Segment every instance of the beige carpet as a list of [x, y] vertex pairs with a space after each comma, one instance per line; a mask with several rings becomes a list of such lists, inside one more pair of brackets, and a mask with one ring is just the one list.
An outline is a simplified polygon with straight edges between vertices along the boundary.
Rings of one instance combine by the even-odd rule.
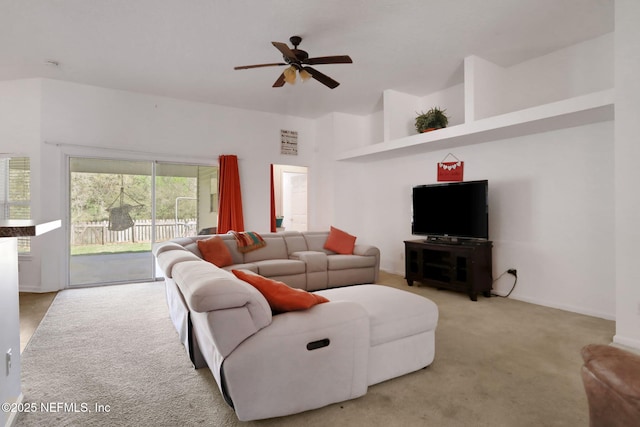
[[[293, 416], [247, 423], [238, 422], [233, 412], [224, 402], [210, 372], [192, 368], [168, 318], [162, 283], [138, 284], [61, 291], [22, 355], [24, 403], [35, 403], [39, 410], [18, 416], [17, 426], [194, 426], [303, 426], [588, 426], [587, 404], [580, 377], [580, 348], [587, 343], [610, 343], [614, 332], [614, 322], [542, 307], [508, 299], [479, 297], [477, 302], [470, 301], [466, 295], [419, 286], [408, 287], [400, 277], [383, 273], [380, 282], [426, 296], [439, 304], [440, 320], [436, 336], [436, 359], [429, 368], [374, 386], [361, 398]], [[42, 412], [41, 404], [52, 405], [58, 412]], [[96, 405], [102, 405], [103, 412], [95, 412]]]

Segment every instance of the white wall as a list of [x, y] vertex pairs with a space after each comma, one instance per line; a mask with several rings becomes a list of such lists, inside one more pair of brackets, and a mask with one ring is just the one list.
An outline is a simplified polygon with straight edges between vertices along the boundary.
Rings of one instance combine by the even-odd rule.
[[507, 73], [505, 69], [482, 58], [474, 55], [465, 58], [464, 62], [465, 82], [464, 80], [465, 100], [465, 116], [468, 121], [478, 120], [496, 115], [504, 112], [504, 101], [510, 88], [505, 84]]
[[[314, 176], [310, 176], [309, 206], [310, 224], [309, 231], [326, 229], [331, 225], [335, 225], [335, 215], [339, 208], [339, 203], [336, 199], [334, 191], [335, 186], [340, 186], [342, 182], [348, 179], [343, 165], [333, 160], [336, 147], [352, 148], [361, 138], [363, 129], [370, 129], [369, 123], [365, 118], [337, 113], [331, 113], [315, 121], [316, 145], [313, 167], [318, 173]], [[310, 191], [314, 187], [317, 191]], [[353, 136], [357, 136], [354, 140]]]
[[[20, 367], [21, 367], [20, 354], [18, 287], [18, 275], [17, 238], [0, 238], [0, 355], [1, 359], [0, 368], [0, 403], [15, 403], [21, 400]], [[9, 425], [10, 417], [16, 416], [10, 412], [2, 410], [0, 414], [0, 425], [4, 426]], [[5, 356], [10, 349], [12, 354], [12, 366], [10, 372], [6, 371]]]
[[610, 33], [524, 62], [508, 68], [504, 68], [473, 55], [465, 58], [466, 121], [477, 120], [552, 102], [613, 88], [614, 84], [613, 60], [614, 46], [614, 35]]
[[[26, 264], [21, 268], [19, 276], [17, 266], [18, 262], [16, 238], [1, 238], [0, 244], [0, 402], [16, 402], [21, 398], [20, 375], [20, 354], [18, 282], [30, 280], [36, 282], [40, 282], [40, 272], [39, 265], [34, 268], [29, 261], [31, 257], [22, 258]], [[40, 133], [40, 104], [39, 100], [40, 84], [39, 80], [25, 80], [18, 82], [0, 82], [0, 153], [13, 155], [36, 156]], [[8, 376], [5, 371], [5, 355], [9, 349], [13, 350], [12, 369]], [[3, 411], [0, 415], [0, 425], [8, 425], [11, 414]], [[32, 182], [38, 179], [39, 173], [35, 170], [32, 174]], [[32, 251], [37, 251], [36, 239], [32, 239]], [[32, 162], [32, 168], [38, 167], [39, 162]]]
[[[423, 112], [422, 107], [419, 97], [393, 90], [385, 90], [383, 95], [384, 109], [383, 121], [384, 123], [384, 141], [392, 140], [416, 133], [415, 126], [415, 116]], [[377, 143], [383, 140], [378, 140]]]
[[513, 66], [505, 69], [508, 89], [505, 93], [504, 103], [501, 112], [510, 111], [526, 108], [540, 104], [553, 102], [568, 98], [609, 89], [614, 87], [614, 33], [609, 33], [599, 37], [579, 43], [551, 53]]
[[[452, 153], [465, 162], [464, 180], [489, 179], [490, 238], [494, 241], [493, 260], [495, 278], [510, 267], [518, 270], [519, 281], [511, 297], [545, 305], [612, 319], [615, 312], [614, 272], [613, 123], [607, 122], [455, 149]], [[350, 180], [335, 182], [336, 222], [353, 231], [364, 242], [370, 242], [380, 247], [382, 255], [381, 267], [385, 270], [404, 275], [403, 240], [420, 238], [411, 236], [411, 189], [413, 185], [436, 183], [436, 164], [449, 152], [445, 150], [361, 164], [344, 163], [357, 168], [358, 172], [350, 175]], [[511, 280], [496, 282], [496, 292], [506, 293], [511, 287]]]
[[[381, 268], [404, 275], [404, 240], [413, 238], [410, 230], [411, 186], [436, 182], [436, 164], [450, 152], [465, 162], [465, 180], [489, 179], [490, 238], [494, 241], [493, 260], [494, 278], [511, 267], [518, 270], [518, 285], [510, 297], [545, 305], [612, 319], [616, 315], [614, 237], [614, 134], [613, 121], [594, 124], [457, 148], [412, 155], [401, 155], [391, 152], [386, 160], [344, 161], [332, 166], [337, 179], [332, 182], [335, 207], [333, 221], [352, 231], [363, 241], [373, 243], [381, 248]], [[566, 49], [516, 67], [518, 76], [553, 74], [546, 69], [560, 63], [562, 74], [579, 74], [590, 52], [602, 50], [611, 40], [611, 36], [604, 36], [588, 43]], [[613, 83], [613, 68], [609, 64], [587, 72], [576, 87], [563, 89], [561, 93], [567, 96], [580, 95]], [[362, 147], [369, 142], [360, 138], [354, 129], [346, 127], [333, 132], [353, 141], [358, 139]], [[494, 285], [496, 292], [506, 294], [514, 283], [508, 275]], [[519, 100], [523, 105], [540, 99], [544, 102], [557, 101], [547, 93], [545, 98]], [[486, 71], [492, 70], [478, 58], [474, 63]], [[336, 143], [334, 155], [345, 151]], [[551, 86], [555, 88], [562, 76], [556, 76]], [[482, 115], [498, 113], [481, 110]], [[492, 86], [497, 94], [499, 90], [494, 81]]]
[[[269, 164], [274, 163], [307, 166], [312, 166], [315, 148], [315, 126], [311, 120], [184, 101], [44, 79], [44, 80], [5, 82], [0, 88], [5, 93], [17, 92], [32, 108], [19, 113], [18, 122], [26, 122], [26, 127], [34, 134], [15, 142], [13, 149], [20, 148], [32, 157], [34, 171], [32, 195], [32, 217], [45, 219], [64, 218], [66, 212], [64, 160], [66, 154], [116, 158], [155, 159], [169, 161], [191, 161], [216, 165], [220, 154], [237, 154], [239, 162], [243, 196], [245, 228], [249, 230], [269, 230]], [[63, 220], [63, 227], [37, 241], [33, 259], [29, 263], [29, 269], [42, 272], [40, 277], [34, 276], [21, 281], [21, 290], [48, 291], [62, 288], [66, 282], [64, 271], [64, 253], [62, 248], [66, 248], [67, 223]], [[298, 156], [280, 155], [280, 129], [298, 130]], [[1, 128], [5, 132], [4, 119], [0, 118]], [[310, 179], [316, 171], [310, 167]]]
[[41, 81], [37, 79], [27, 79], [18, 81], [0, 81], [0, 153], [6, 153], [32, 155], [37, 151], [37, 144], [40, 134], [40, 99]]
[[[31, 187], [32, 199], [37, 200], [40, 196], [40, 187], [36, 184], [41, 180], [39, 157], [40, 125], [40, 104], [41, 81], [37, 79], [27, 79], [18, 81], [0, 81], [0, 153], [7, 153], [13, 156], [27, 156], [31, 158]], [[19, 276], [20, 283], [40, 283], [41, 272], [39, 263], [32, 263], [33, 259], [38, 257], [40, 249], [38, 239], [31, 239], [31, 248], [32, 256], [20, 256], [21, 266]], [[32, 218], [39, 221], [47, 221], [55, 218], [45, 217], [46, 213], [42, 213], [32, 207]]]
[[615, 174], [616, 246], [615, 280], [616, 286], [616, 329], [615, 342], [640, 349], [640, 270], [638, 266], [640, 251], [637, 246], [640, 239], [640, 228], [637, 223], [640, 218], [640, 192], [638, 188], [640, 181], [640, 170], [637, 163], [640, 158], [640, 147], [638, 135], [638, 118], [640, 114], [640, 82], [637, 78], [640, 74], [640, 37], [636, 26], [640, 20], [640, 3], [636, 0], [617, 0], [615, 16], [616, 22], [615, 47], [615, 79], [616, 83], [615, 128], [616, 137], [615, 148]]

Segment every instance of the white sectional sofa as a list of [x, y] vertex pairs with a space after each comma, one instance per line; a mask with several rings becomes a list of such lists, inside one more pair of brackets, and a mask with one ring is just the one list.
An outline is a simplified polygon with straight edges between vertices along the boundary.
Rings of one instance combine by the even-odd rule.
[[[196, 367], [209, 366], [226, 401], [243, 421], [283, 416], [362, 396], [370, 385], [423, 368], [432, 363], [435, 352], [435, 333], [438, 317], [438, 307], [429, 300], [411, 293], [376, 284], [348, 285], [374, 282], [378, 274], [379, 252], [372, 246], [360, 246], [357, 255], [337, 255], [321, 248], [328, 233], [286, 233], [263, 234], [266, 247], [245, 254], [235, 253], [233, 266], [221, 268], [199, 257], [196, 240], [211, 236], [201, 236], [156, 244], [152, 250], [165, 277], [169, 310], [181, 340]], [[293, 287], [312, 290], [330, 300], [305, 310], [275, 314], [261, 292], [229, 271], [233, 269], [272, 277]], [[287, 258], [272, 258], [274, 253], [287, 254]], [[259, 256], [261, 251], [271, 256]], [[276, 260], [286, 261], [279, 265]]]
[[[265, 247], [245, 253], [239, 252], [236, 240], [232, 234], [222, 234], [216, 235], [223, 240], [232, 256], [233, 264], [223, 267], [225, 270], [246, 269], [266, 277], [282, 281], [292, 287], [311, 291], [340, 286], [375, 282], [378, 278], [380, 257], [379, 249], [373, 245], [355, 244], [352, 254], [346, 255], [333, 252], [323, 248], [329, 232], [308, 232], [287, 231], [279, 233], [259, 234], [266, 243]], [[197, 244], [197, 240], [205, 240], [213, 236], [202, 235], [171, 240], [171, 242], [181, 246], [202, 258]]]

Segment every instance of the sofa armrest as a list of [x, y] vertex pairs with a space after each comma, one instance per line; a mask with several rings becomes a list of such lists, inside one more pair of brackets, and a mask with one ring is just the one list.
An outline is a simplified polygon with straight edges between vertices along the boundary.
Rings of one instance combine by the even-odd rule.
[[165, 277], [172, 278], [173, 276], [173, 268], [179, 263], [187, 261], [202, 261], [198, 256], [178, 245], [174, 245], [180, 248], [179, 249], [171, 245], [165, 245], [160, 247], [156, 253], [156, 261]]
[[156, 256], [161, 253], [166, 251], [177, 250], [185, 250], [184, 247], [176, 243], [169, 241], [165, 241], [163, 242], [155, 243], [152, 247], [152, 253], [155, 257]]
[[230, 272], [223, 270], [208, 262], [199, 260], [197, 261], [185, 261], [175, 265], [173, 269], [173, 278], [180, 289], [190, 310], [198, 312], [206, 312], [236, 308], [247, 306], [253, 318], [264, 319], [256, 322], [262, 324], [271, 322], [271, 310], [268, 303], [259, 291], [252, 286], [238, 279]]
[[316, 408], [365, 395], [367, 388], [367, 365], [369, 346], [369, 319], [367, 313], [361, 305], [347, 301], [334, 301], [317, 305], [308, 310], [285, 313], [273, 317], [272, 323], [245, 340], [226, 358], [222, 367], [226, 391], [233, 404], [239, 420], [248, 420], [274, 417]]
[[380, 251], [377, 247], [370, 245], [356, 244], [354, 248], [353, 255], [370, 256], [375, 256], [376, 262], [374, 268], [374, 274], [373, 283], [377, 282], [379, 278], [380, 262]]
[[380, 252], [378, 248], [374, 246], [370, 245], [360, 244], [356, 244], [354, 247], [353, 253], [354, 255], [367, 256], [379, 256]]

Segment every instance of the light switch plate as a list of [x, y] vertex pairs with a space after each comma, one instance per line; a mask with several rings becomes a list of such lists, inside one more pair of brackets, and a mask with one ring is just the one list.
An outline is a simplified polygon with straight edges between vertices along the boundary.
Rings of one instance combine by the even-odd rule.
[[12, 360], [12, 349], [10, 348], [6, 353], [6, 375], [7, 377], [10, 373]]

